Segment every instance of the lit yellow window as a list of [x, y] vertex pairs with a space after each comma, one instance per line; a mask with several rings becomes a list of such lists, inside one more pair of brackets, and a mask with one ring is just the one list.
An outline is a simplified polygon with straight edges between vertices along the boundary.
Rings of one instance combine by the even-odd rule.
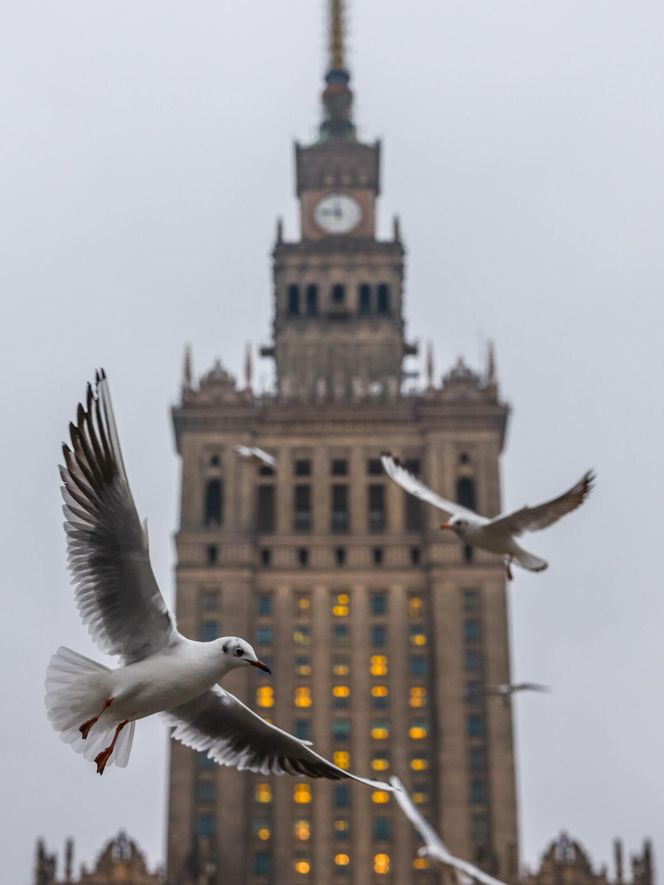
[[336, 751], [333, 755], [333, 760], [335, 765], [346, 770], [350, 767], [350, 753], [347, 751]]
[[295, 871], [299, 874], [305, 875], [310, 872], [311, 866], [309, 862], [305, 860], [297, 860], [294, 865]]
[[312, 798], [310, 784], [302, 783], [297, 783], [294, 788], [294, 801], [299, 804], [306, 804], [310, 803]]
[[411, 643], [416, 646], [421, 647], [426, 645], [426, 636], [422, 628], [418, 628], [411, 633]]
[[340, 663], [338, 662], [333, 665], [332, 671], [334, 675], [339, 676], [345, 676], [349, 675], [350, 671], [350, 666], [346, 663]]
[[334, 827], [336, 832], [343, 833], [348, 832], [349, 828], [350, 828], [349, 821], [345, 819], [340, 818], [335, 820]]
[[302, 661], [296, 664], [295, 671], [298, 676], [307, 676], [311, 675], [311, 665], [307, 662]]
[[270, 803], [272, 800], [272, 790], [270, 784], [262, 782], [256, 785], [255, 794], [256, 801], [263, 804]]
[[302, 646], [306, 646], [310, 645], [311, 639], [309, 628], [305, 627], [296, 627], [293, 632], [293, 639], [295, 644]]
[[427, 794], [422, 791], [415, 791], [413, 794], [413, 800], [415, 804], [424, 804], [427, 802], [428, 798]]
[[270, 686], [259, 686], [256, 691], [257, 703], [258, 706], [264, 708], [270, 708], [274, 706], [274, 689]]
[[376, 723], [372, 726], [371, 733], [371, 737], [377, 740], [383, 740], [389, 738], [389, 727], [387, 723], [381, 723]]
[[378, 771], [386, 771], [389, 767], [389, 761], [385, 756], [377, 755], [372, 759], [371, 766], [373, 770]]
[[309, 613], [311, 602], [309, 597], [304, 595], [298, 595], [296, 602], [296, 607], [297, 613], [301, 615], [305, 615]]
[[389, 694], [389, 690], [388, 686], [384, 685], [375, 685], [371, 687], [371, 695], [374, 697], [387, 697]]
[[332, 614], [337, 617], [346, 617], [349, 613], [350, 599], [348, 593], [338, 593], [333, 596]]
[[372, 676], [386, 676], [388, 672], [388, 658], [384, 655], [372, 655], [370, 659], [370, 672]]
[[351, 690], [349, 686], [345, 685], [335, 685], [332, 689], [332, 693], [334, 697], [341, 698], [346, 698], [350, 696]]
[[350, 863], [350, 858], [348, 854], [342, 853], [338, 853], [340, 854], [336, 854], [334, 860], [336, 865], [341, 866], [348, 866]]
[[418, 724], [410, 727], [409, 732], [409, 737], [414, 740], [421, 740], [426, 738], [428, 734], [428, 728], [423, 724]]
[[411, 596], [409, 599], [409, 613], [411, 617], [419, 617], [422, 615], [423, 607], [423, 602], [421, 597], [417, 596]]
[[385, 874], [390, 872], [390, 859], [389, 855], [382, 853], [374, 855], [374, 871], [379, 874]]
[[300, 819], [295, 821], [294, 828], [294, 833], [296, 838], [301, 841], [306, 841], [310, 839], [311, 831], [310, 821]]
[[308, 708], [312, 705], [311, 690], [309, 686], [297, 686], [295, 689], [294, 702], [296, 707], [303, 708]]
[[425, 706], [427, 701], [427, 691], [425, 687], [421, 686], [414, 686], [410, 688], [409, 697], [409, 703], [411, 707], [416, 708]]
[[410, 766], [412, 770], [417, 771], [423, 771], [428, 769], [428, 761], [424, 758], [420, 757], [416, 757], [411, 759]]
[[383, 805], [388, 803], [390, 799], [390, 794], [386, 791], [378, 790], [373, 792], [372, 797], [372, 802], [375, 804]]
[[260, 840], [265, 841], [269, 839], [271, 835], [271, 829], [267, 826], [263, 826], [257, 830], [257, 835]]
[[413, 867], [418, 870], [424, 870], [429, 868], [429, 860], [425, 857], [416, 857], [413, 861]]

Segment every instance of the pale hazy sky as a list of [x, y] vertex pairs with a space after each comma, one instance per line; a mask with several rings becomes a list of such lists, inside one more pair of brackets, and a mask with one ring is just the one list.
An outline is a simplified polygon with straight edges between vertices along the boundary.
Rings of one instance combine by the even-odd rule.
[[[496, 339], [502, 393], [514, 407], [503, 465], [505, 505], [514, 507], [560, 491], [593, 465], [600, 479], [591, 500], [580, 512], [530, 542], [553, 565], [543, 576], [519, 574], [510, 590], [514, 676], [552, 684], [554, 694], [519, 698], [516, 715], [522, 856], [530, 865], [562, 827], [584, 842], [596, 862], [609, 859], [612, 837], [623, 835], [631, 851], [648, 835], [658, 838], [656, 859], [663, 865], [663, 711], [662, 464], [664, 158], [664, 5], [658, 0], [353, 0], [350, 54], [361, 134], [384, 139], [382, 230], [399, 211], [408, 250], [406, 305], [409, 337], [434, 340], [438, 372], [447, 369], [460, 353], [476, 364], [483, 335]], [[238, 371], [245, 343], [268, 340], [271, 303], [269, 256], [277, 214], [285, 214], [289, 236], [296, 236], [292, 142], [312, 137], [318, 118], [324, 39], [323, 0], [197, 0], [84, 0], [6, 0], [0, 7], [0, 358], [3, 382], [1, 537], [4, 612], [0, 663], [4, 674], [0, 804], [3, 878], [18, 885], [31, 882], [33, 840], [40, 834], [59, 849], [67, 835], [76, 836], [80, 858], [91, 860], [106, 839], [124, 826], [155, 861], [164, 855], [166, 734], [158, 720], [140, 723], [129, 768], [101, 778], [53, 734], [44, 717], [42, 685], [48, 657], [60, 643], [98, 657], [75, 613], [65, 567], [56, 464], [68, 421], [96, 365], [110, 373], [125, 455], [140, 511], [150, 519], [153, 560], [164, 591], [171, 598], [178, 469], [168, 411], [177, 395], [183, 344], [192, 341], [197, 371], [207, 369], [216, 355]]]

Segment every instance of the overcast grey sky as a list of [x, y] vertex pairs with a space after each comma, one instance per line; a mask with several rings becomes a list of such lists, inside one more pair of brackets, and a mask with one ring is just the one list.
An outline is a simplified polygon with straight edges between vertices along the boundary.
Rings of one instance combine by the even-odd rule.
[[[594, 465], [600, 479], [591, 501], [579, 512], [529, 544], [553, 563], [544, 575], [519, 574], [510, 590], [514, 675], [551, 684], [555, 693], [518, 699], [516, 724], [523, 861], [533, 864], [549, 839], [564, 827], [585, 843], [596, 862], [609, 858], [611, 838], [622, 834], [631, 850], [651, 834], [662, 867], [664, 705], [662, 701], [662, 441], [664, 158], [664, 5], [658, 0], [352, 0], [351, 61], [361, 134], [384, 141], [382, 228], [399, 211], [408, 250], [406, 305], [409, 337], [434, 340], [438, 372], [462, 354], [476, 364], [482, 335], [495, 338], [502, 391], [514, 408], [503, 465], [505, 505], [514, 507], [560, 491]], [[200, 0], [194, 4], [169, 0], [6, 0], [0, 7], [0, 358], [3, 382], [1, 522], [4, 612], [0, 663], [4, 674], [0, 805], [3, 877], [14, 884], [31, 881], [33, 839], [42, 834], [54, 847], [73, 834], [83, 859], [92, 859], [105, 840], [124, 826], [155, 861], [164, 855], [166, 735], [158, 720], [139, 724], [130, 767], [101, 779], [49, 730], [42, 703], [44, 669], [59, 643], [98, 657], [75, 613], [65, 567], [56, 464], [68, 421], [94, 367], [104, 365], [110, 375], [127, 465], [141, 513], [150, 519], [153, 560], [164, 591], [171, 598], [178, 469], [168, 411], [177, 395], [183, 344], [193, 342], [196, 370], [206, 370], [216, 355], [238, 371], [245, 342], [267, 341], [271, 303], [269, 256], [277, 214], [285, 214], [288, 236], [296, 236], [292, 141], [311, 138], [318, 120], [324, 40], [323, 0]]]

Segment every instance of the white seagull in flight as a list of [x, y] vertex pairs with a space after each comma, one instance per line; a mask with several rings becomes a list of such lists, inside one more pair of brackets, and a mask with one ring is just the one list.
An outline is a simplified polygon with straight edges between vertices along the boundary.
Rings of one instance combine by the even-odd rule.
[[475, 866], [452, 855], [442, 841], [439, 836], [414, 805], [402, 782], [396, 776], [392, 776], [390, 780], [396, 800], [406, 816], [411, 822], [425, 843], [418, 851], [419, 856], [426, 856], [456, 870], [458, 885], [466, 885], [475, 881], [488, 885], [505, 885], [501, 881], [491, 876]]
[[403, 463], [389, 452], [385, 452], [380, 459], [388, 476], [408, 493], [434, 506], [446, 515], [446, 520], [439, 528], [452, 530], [464, 544], [504, 556], [508, 579], [512, 579], [511, 566], [513, 562], [530, 571], [539, 572], [549, 567], [546, 561], [522, 548], [515, 539], [525, 532], [543, 529], [555, 523], [563, 516], [578, 508], [584, 501], [592, 489], [595, 477], [593, 471], [588, 471], [578, 483], [565, 493], [558, 497], [533, 507], [524, 507], [516, 511], [488, 519], [461, 505], [445, 499], [432, 490], [407, 469]]
[[245, 460], [253, 460], [254, 462], [262, 464], [273, 469], [276, 467], [277, 462], [276, 458], [258, 447], [251, 447], [243, 445], [236, 445], [235, 450], [239, 457]]
[[99, 775], [112, 762], [123, 768], [128, 762], [136, 720], [157, 713], [165, 713], [174, 738], [202, 752], [220, 764], [266, 774], [288, 774], [334, 779], [351, 778], [378, 789], [393, 789], [388, 785], [360, 778], [332, 764], [313, 750], [311, 744], [270, 725], [216, 683], [232, 669], [249, 665], [270, 673], [245, 640], [229, 636], [206, 642], [191, 641], [180, 634], [160, 592], [150, 564], [147, 537], [139, 521], [123, 462], [104, 371], [97, 375], [95, 392], [88, 384], [86, 404], [78, 407], [76, 423], [70, 425], [71, 447], [63, 445], [65, 465], [61, 470], [69, 565], [80, 615], [102, 652], [121, 657], [123, 665], [113, 670], [62, 646], [49, 661], [46, 684], [46, 705], [50, 722], [63, 740], [96, 764]]

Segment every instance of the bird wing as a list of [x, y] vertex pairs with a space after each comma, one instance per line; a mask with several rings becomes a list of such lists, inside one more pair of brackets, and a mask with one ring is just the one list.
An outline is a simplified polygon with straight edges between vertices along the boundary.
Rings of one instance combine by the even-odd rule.
[[452, 868], [456, 871], [458, 880], [461, 885], [468, 879], [489, 885], [504, 885], [504, 884], [473, 865], [456, 857], [451, 854], [438, 835], [417, 809], [399, 778], [392, 776], [390, 782], [396, 799], [403, 812], [413, 825], [425, 843], [426, 854], [431, 857]]
[[547, 686], [540, 684], [525, 682], [523, 683], [518, 683], [511, 686], [512, 691], [530, 691], [543, 692], [547, 693], [552, 690]]
[[587, 472], [577, 484], [560, 496], [534, 507], [526, 507], [508, 514], [500, 515], [493, 519], [484, 527], [484, 531], [511, 535], [519, 535], [527, 531], [536, 531], [547, 527], [553, 524], [563, 516], [578, 508], [588, 496], [593, 486], [595, 475], [592, 470]]
[[76, 603], [84, 624], [102, 651], [123, 657], [127, 664], [147, 657], [179, 638], [174, 621], [160, 592], [150, 564], [147, 537], [138, 516], [124, 466], [106, 378], [103, 371], [97, 374], [95, 392], [89, 384], [85, 406], [78, 404], [76, 423], [70, 423], [71, 448], [63, 443], [64, 466], [60, 467], [69, 568], [74, 586]]
[[242, 458], [247, 460], [254, 459], [272, 468], [276, 467], [277, 462], [276, 458], [258, 447], [250, 447], [242, 445], [237, 445], [235, 448], [236, 453]]
[[408, 493], [432, 505], [442, 511], [448, 519], [455, 514], [463, 514], [477, 518], [478, 514], [467, 508], [443, 498], [427, 486], [417, 477], [407, 469], [401, 460], [389, 452], [384, 452], [380, 458], [386, 474], [398, 485]]
[[309, 742], [301, 740], [269, 723], [256, 714], [233, 695], [217, 685], [198, 697], [164, 714], [172, 730], [171, 736], [185, 745], [202, 752], [219, 764], [268, 775], [284, 773], [336, 780], [351, 778], [375, 789], [393, 791], [388, 784], [356, 776], [336, 766], [314, 751]]

